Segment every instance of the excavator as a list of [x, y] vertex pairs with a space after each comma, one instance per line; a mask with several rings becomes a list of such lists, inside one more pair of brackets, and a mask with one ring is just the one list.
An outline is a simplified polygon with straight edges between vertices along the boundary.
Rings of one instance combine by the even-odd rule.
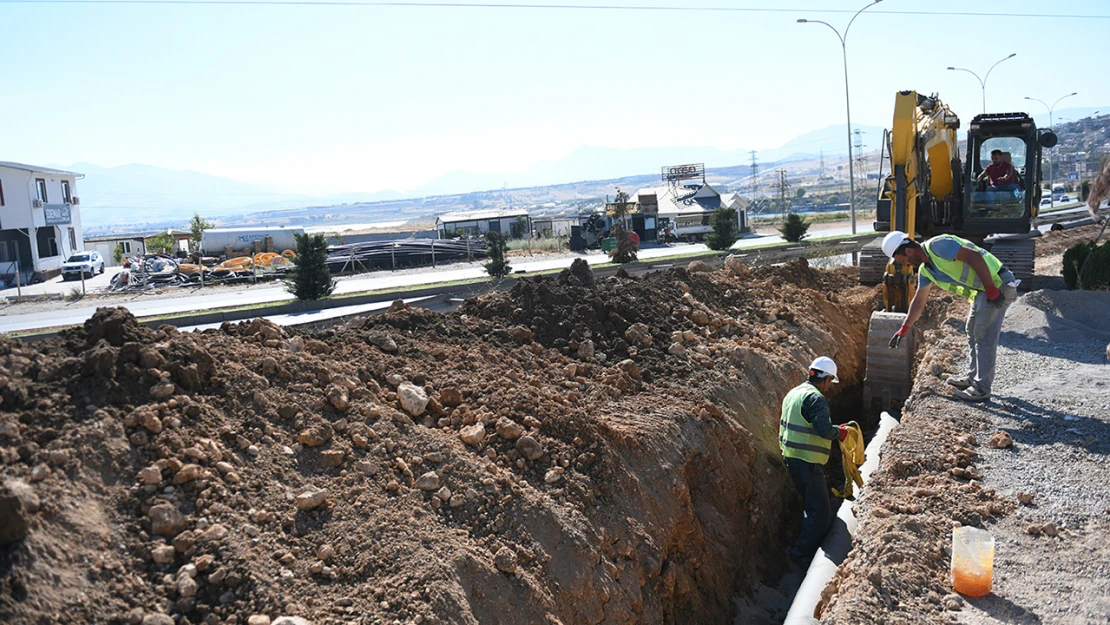
[[[1051, 129], [1038, 129], [1032, 117], [1021, 112], [980, 114], [971, 119], [966, 138], [966, 158], [961, 162], [958, 141], [959, 117], [935, 95], [926, 96], [912, 90], [896, 93], [893, 125], [884, 138], [884, 162], [889, 161], [891, 170], [885, 179], [881, 173], [874, 230], [878, 232], [903, 231], [918, 241], [943, 233], [958, 235], [992, 251], [1019, 279], [1027, 280], [1032, 277], [1035, 239], [1039, 232], [1031, 229], [1041, 201], [1042, 149], [1055, 147], [1058, 139]], [[887, 343], [905, 317], [917, 283], [913, 268], [890, 261], [881, 249], [881, 237], [863, 247], [860, 259], [861, 283], [883, 285], [884, 309], [871, 315], [864, 386], [864, 408], [876, 413], [882, 410], [898, 410], [910, 392], [914, 344], [912, 333], [894, 350]], [[1018, 173], [1017, 189], [990, 187], [982, 175], [994, 151], [1000, 151]]]

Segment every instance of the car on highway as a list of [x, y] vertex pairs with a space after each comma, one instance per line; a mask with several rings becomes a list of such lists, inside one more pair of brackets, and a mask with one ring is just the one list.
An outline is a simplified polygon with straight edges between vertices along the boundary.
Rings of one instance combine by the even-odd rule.
[[86, 251], [71, 255], [62, 266], [61, 273], [63, 280], [80, 279], [83, 277], [90, 277], [98, 273], [104, 273], [105, 269], [105, 264], [102, 255], [96, 251]]
[[1050, 198], [1043, 198], [1040, 204], [1041, 207], [1045, 207], [1052, 206], [1054, 201]]

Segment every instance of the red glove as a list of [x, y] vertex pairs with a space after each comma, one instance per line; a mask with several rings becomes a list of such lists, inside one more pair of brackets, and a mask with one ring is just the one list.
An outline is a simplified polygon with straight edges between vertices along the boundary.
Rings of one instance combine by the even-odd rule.
[[1002, 293], [992, 284], [986, 285], [985, 291], [986, 297], [988, 301], [992, 301], [998, 298]]
[[910, 330], [910, 326], [902, 325], [898, 330], [892, 337], [889, 342], [889, 347], [893, 349], [898, 347], [902, 338], [906, 336]]
[[838, 435], [838, 440], [841, 441], [845, 440], [848, 434], [849, 428], [843, 425], [837, 425]]

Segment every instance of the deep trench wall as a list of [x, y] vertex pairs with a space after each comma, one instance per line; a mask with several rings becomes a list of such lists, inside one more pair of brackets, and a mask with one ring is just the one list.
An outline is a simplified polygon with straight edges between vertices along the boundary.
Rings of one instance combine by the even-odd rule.
[[[749, 590], [780, 562], [797, 526], [798, 501], [777, 453], [778, 402], [816, 355], [830, 355], [840, 363], [841, 391], [859, 385], [871, 292], [797, 264], [763, 274], [685, 273], [591, 285], [584, 275], [580, 292], [555, 283], [547, 296], [569, 308], [533, 306], [550, 321], [520, 324], [525, 293], [492, 296], [458, 315], [438, 315], [400, 305], [383, 316], [309, 338], [258, 321], [193, 335], [141, 329], [125, 311], [105, 310], [81, 330], [35, 346], [0, 340], [2, 476], [51, 503], [30, 516], [30, 537], [4, 555], [9, 576], [0, 579], [0, 616], [10, 623], [31, 623], [62, 613], [72, 623], [110, 620], [136, 608], [186, 616], [196, 623], [218, 611], [219, 618], [294, 612], [323, 623], [339, 605], [373, 619], [451, 623], [725, 623], [731, 618], [733, 593]], [[585, 359], [571, 348], [589, 329], [601, 348], [617, 353], [637, 315], [651, 315], [656, 341], [637, 352], [642, 381], [624, 364]], [[217, 539], [185, 541], [166, 564], [151, 562], [152, 549], [180, 540], [152, 532], [151, 510], [162, 503], [178, 508], [184, 532], [198, 538], [214, 525], [226, 532]], [[193, 596], [182, 596], [165, 577], [206, 558], [237, 581], [234, 587], [199, 575]], [[422, 384], [430, 396], [429, 413], [413, 419], [399, 404], [397, 382], [406, 379]], [[502, 419], [525, 425], [544, 453], [533, 460], [522, 458], [514, 441], [494, 431]], [[320, 509], [297, 511], [290, 498], [311, 484], [330, 492]], [[453, 494], [448, 502], [415, 483], [431, 469]], [[488, 438], [479, 444], [463, 443], [460, 428], [485, 422]], [[73, 515], [91, 506], [101, 511], [96, 527], [83, 531]], [[180, 482], [175, 470], [185, 463], [198, 465], [202, 479]], [[324, 574], [316, 568], [320, 545], [337, 546]], [[157, 486], [137, 481], [151, 467], [159, 468]], [[673, 330], [693, 333], [671, 354]], [[236, 480], [215, 467], [216, 457], [232, 463]], [[499, 559], [505, 552], [517, 555], [511, 567]], [[600, 317], [613, 327], [588, 326]]]
[[[799, 315], [791, 334], [798, 340], [787, 349], [745, 349], [726, 369], [715, 371], [693, 387], [657, 389], [597, 416], [611, 452], [619, 458], [607, 506], [589, 520], [601, 537], [600, 551], [619, 571], [610, 578], [621, 590], [606, 591], [605, 622], [646, 623], [730, 623], [735, 593], [751, 591], [766, 577], [775, 578], [781, 571], [783, 556], [799, 527], [800, 502], [779, 454], [777, 439], [781, 397], [805, 378], [805, 365], [818, 355], [830, 355], [839, 363], [841, 382], [830, 395], [831, 402], [842, 410], [833, 417], [839, 422], [854, 418], [863, 375], [867, 325], [874, 294], [860, 292], [848, 305], [821, 291], [803, 290], [795, 293], [788, 287]], [[595, 588], [563, 589], [555, 605], [589, 605]], [[601, 614], [563, 613], [564, 622], [594, 622]], [[693, 412], [676, 407], [698, 405]]]

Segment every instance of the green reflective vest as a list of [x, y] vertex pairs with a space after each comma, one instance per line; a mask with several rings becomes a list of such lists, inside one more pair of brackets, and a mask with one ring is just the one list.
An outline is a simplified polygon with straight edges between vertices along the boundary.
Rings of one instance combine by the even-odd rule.
[[[996, 288], [1001, 286], [1002, 280], [997, 274], [1003, 264], [994, 255], [971, 242], [955, 236], [946, 234], [934, 237], [924, 242], [923, 248], [936, 270], [932, 269], [924, 262], [919, 269], [920, 273], [937, 286], [954, 294], [965, 298], [972, 303], [975, 297], [984, 287], [979, 277], [969, 263], [957, 260], [945, 260], [935, 255], [930, 248], [933, 243], [942, 239], [954, 240], [962, 246], [980, 254], [983, 258], [993, 278], [993, 283]], [[937, 273], [946, 275], [950, 280], [938, 279]]]
[[779, 434], [780, 448], [784, 458], [793, 458], [815, 464], [825, 464], [829, 457], [832, 441], [818, 435], [811, 424], [802, 415], [803, 404], [810, 395], [821, 395], [820, 391], [810, 383], [806, 382], [792, 389], [783, 400]]

